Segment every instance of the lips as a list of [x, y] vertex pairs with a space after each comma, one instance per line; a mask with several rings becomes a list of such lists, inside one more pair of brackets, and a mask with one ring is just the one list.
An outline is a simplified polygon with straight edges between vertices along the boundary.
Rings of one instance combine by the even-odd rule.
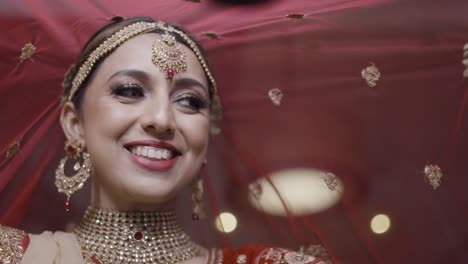
[[128, 143], [123, 146], [128, 150], [129, 158], [139, 166], [149, 170], [156, 171], [166, 171], [170, 169], [174, 166], [181, 154], [179, 150], [171, 144], [164, 142], [149, 140], [142, 141], [136, 141]]

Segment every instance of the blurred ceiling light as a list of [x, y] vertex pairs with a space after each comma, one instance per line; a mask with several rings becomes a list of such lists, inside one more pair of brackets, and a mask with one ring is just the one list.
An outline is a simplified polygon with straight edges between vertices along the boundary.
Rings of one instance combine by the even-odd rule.
[[219, 231], [223, 233], [229, 233], [235, 230], [237, 226], [237, 221], [236, 217], [232, 214], [228, 212], [224, 212], [217, 216], [215, 220], [215, 225], [218, 230]]
[[378, 214], [372, 218], [370, 225], [372, 231], [377, 234], [382, 234], [386, 233], [389, 229], [391, 224], [390, 218], [387, 215], [383, 214]]
[[289, 211], [295, 215], [303, 215], [317, 213], [329, 208], [338, 202], [342, 195], [344, 188], [342, 182], [336, 177], [332, 180], [336, 183], [331, 191], [328, 181], [329, 179], [329, 173], [315, 169], [297, 168], [292, 169], [287, 169], [271, 173], [269, 177], [271, 182], [264, 178], [259, 179], [254, 183], [262, 193], [254, 193], [250, 192], [249, 199], [252, 205], [257, 209], [273, 215], [283, 216], [287, 215], [285, 209], [281, 201], [272, 185], [272, 183], [286, 204]]

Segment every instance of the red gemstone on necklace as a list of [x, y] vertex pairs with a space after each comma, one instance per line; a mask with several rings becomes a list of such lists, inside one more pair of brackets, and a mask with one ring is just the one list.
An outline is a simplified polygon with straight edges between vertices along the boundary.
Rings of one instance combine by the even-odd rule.
[[133, 239], [140, 241], [138, 240], [142, 240], [143, 236], [142, 232], [141, 231], [137, 231], [138, 232], [135, 232], [133, 237], [135, 238]]
[[172, 80], [175, 74], [174, 70], [170, 68], [167, 70], [167, 78], [171, 80]]

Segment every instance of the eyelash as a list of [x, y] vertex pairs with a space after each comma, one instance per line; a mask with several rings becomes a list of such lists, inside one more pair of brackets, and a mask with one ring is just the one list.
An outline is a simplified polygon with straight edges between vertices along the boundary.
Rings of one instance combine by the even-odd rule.
[[[207, 107], [207, 103], [202, 99], [195, 96], [189, 95], [184, 95], [184, 96], [177, 100], [177, 102], [181, 103], [184, 107], [185, 106], [191, 109], [197, 111], [201, 111], [199, 110], [204, 109]], [[183, 102], [188, 102], [188, 104], [186, 103], [182, 103]]]
[[[140, 85], [134, 84], [125, 84], [120, 86], [119, 86], [112, 89], [112, 94], [116, 96], [123, 97], [131, 99], [139, 99], [145, 96], [144, 89], [139, 86]], [[192, 110], [199, 111], [203, 109], [207, 108], [207, 102], [201, 98], [191, 95], [184, 95], [176, 101], [182, 105], [182, 106], [190, 108]]]
[[138, 99], [144, 96], [144, 89], [139, 86], [135, 84], [126, 84], [119, 86], [112, 89], [112, 94], [119, 96], [126, 97], [132, 99]]

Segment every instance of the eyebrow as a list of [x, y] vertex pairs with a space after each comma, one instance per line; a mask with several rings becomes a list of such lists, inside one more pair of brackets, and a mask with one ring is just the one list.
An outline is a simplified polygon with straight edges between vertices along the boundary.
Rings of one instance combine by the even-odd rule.
[[[146, 72], [138, 70], [130, 69], [128, 70], [121, 70], [116, 72], [109, 77], [108, 81], [117, 76], [130, 76], [136, 79], [144, 81], [149, 81], [150, 77]], [[207, 92], [209, 92], [208, 88], [206, 87], [200, 82], [194, 79], [190, 78], [182, 78], [175, 80], [174, 86], [188, 87], [197, 86], [201, 88]]]
[[150, 76], [146, 73], [143, 71], [138, 70], [134, 70], [130, 69], [131, 70], [121, 70], [116, 72], [110, 76], [108, 80], [110, 80], [115, 77], [123, 75], [124, 76], [130, 76], [134, 78], [139, 80], [148, 81], [150, 78]]
[[197, 86], [201, 88], [207, 92], [208, 92], [208, 90], [203, 84], [196, 80], [191, 78], [182, 78], [175, 80], [174, 86], [188, 87]]

